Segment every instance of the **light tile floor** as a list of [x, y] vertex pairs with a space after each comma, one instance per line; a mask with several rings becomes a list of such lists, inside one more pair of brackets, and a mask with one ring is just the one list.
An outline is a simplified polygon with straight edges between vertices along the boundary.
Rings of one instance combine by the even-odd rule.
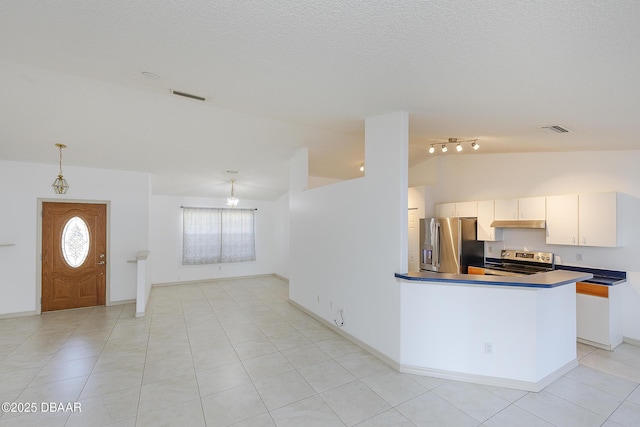
[[[71, 310], [28, 317], [0, 320], [0, 402], [17, 402], [12, 409], [24, 409], [21, 404], [36, 403], [36, 413], [0, 412], [0, 426], [294, 426], [506, 426], [640, 426], [640, 348], [625, 344], [610, 352], [578, 344], [579, 366], [541, 392], [533, 393], [399, 373], [289, 304], [287, 284], [273, 276], [154, 288], [146, 318], [134, 319], [134, 305]], [[81, 412], [52, 411], [49, 402], [81, 404]]]

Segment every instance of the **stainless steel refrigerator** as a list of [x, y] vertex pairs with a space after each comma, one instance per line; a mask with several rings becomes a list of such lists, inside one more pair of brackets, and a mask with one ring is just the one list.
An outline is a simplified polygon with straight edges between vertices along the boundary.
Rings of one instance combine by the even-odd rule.
[[420, 270], [448, 273], [467, 273], [468, 265], [476, 265], [481, 266], [484, 262], [484, 242], [477, 240], [477, 218], [427, 218], [420, 220]]

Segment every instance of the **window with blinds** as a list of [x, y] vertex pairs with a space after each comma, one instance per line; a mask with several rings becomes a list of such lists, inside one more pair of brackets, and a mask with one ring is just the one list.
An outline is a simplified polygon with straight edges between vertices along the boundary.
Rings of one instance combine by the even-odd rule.
[[189, 208], [183, 207], [183, 248], [182, 265], [193, 265], [255, 261], [255, 209]]

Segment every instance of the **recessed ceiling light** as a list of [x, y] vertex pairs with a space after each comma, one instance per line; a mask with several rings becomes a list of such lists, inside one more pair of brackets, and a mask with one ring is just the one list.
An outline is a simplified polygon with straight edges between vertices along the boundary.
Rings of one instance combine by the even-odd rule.
[[238, 174], [239, 172], [238, 170], [228, 169], [227, 170], [226, 168], [225, 173], [230, 174]]

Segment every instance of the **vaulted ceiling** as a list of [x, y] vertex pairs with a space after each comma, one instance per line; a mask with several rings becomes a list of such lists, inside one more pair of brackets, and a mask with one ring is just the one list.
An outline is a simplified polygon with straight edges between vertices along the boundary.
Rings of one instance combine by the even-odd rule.
[[[229, 192], [227, 168], [239, 170], [237, 188], [239, 196], [272, 200], [287, 191], [288, 160], [299, 147], [310, 147], [310, 174], [342, 180], [359, 176], [358, 166], [364, 161], [364, 118], [399, 110], [410, 113], [410, 165], [418, 164], [433, 156], [426, 152], [431, 143], [439, 146], [449, 138], [478, 139], [481, 149], [471, 154], [513, 152], [640, 149], [637, 136], [640, 108], [640, 2], [632, 0], [448, 1], [323, 0], [319, 1], [266, 0], [256, 1], [220, 0], [109, 0], [5, 0], [0, 3], [0, 160], [57, 164], [56, 141], [67, 145], [64, 164], [150, 172], [155, 194], [223, 196]], [[204, 102], [172, 95], [171, 89], [207, 98]], [[571, 131], [561, 135], [541, 128], [557, 124]]]

